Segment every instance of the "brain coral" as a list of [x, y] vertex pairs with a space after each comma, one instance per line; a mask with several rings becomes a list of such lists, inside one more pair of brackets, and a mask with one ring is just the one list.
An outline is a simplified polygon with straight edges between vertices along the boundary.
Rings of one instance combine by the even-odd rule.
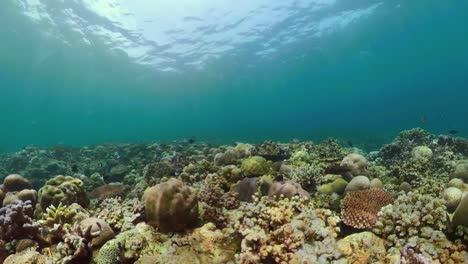
[[61, 203], [64, 205], [71, 205], [72, 203], [76, 203], [80, 205], [84, 208], [88, 206], [89, 201], [86, 195], [83, 182], [79, 179], [68, 176], [59, 175], [54, 178], [47, 181], [45, 185], [39, 191], [38, 198], [40, 206], [44, 209], [52, 205], [57, 206]]
[[378, 213], [382, 207], [392, 203], [393, 200], [391, 194], [384, 191], [384, 190], [377, 188], [355, 191], [347, 194], [343, 201], [342, 208], [342, 218], [344, 223], [349, 226], [360, 229], [363, 229], [371, 227], [376, 223]]
[[183, 182], [175, 178], [171, 178], [166, 182], [157, 185], [147, 189], [143, 195], [143, 199], [145, 206], [145, 211], [148, 224], [157, 228], [162, 232], [182, 231], [187, 228], [194, 226], [196, 224], [198, 217], [198, 201], [196, 193], [191, 188], [184, 185]]

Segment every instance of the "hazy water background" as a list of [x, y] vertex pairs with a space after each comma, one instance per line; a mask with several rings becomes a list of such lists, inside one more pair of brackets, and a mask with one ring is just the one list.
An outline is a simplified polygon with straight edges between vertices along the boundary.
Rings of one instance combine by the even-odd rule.
[[291, 0], [243, 0], [235, 1], [201, 0], [156, 1], [108, 0], [1, 0], [0, 5], [0, 150], [15, 150], [30, 143], [45, 146], [60, 144], [72, 145], [178, 139], [194, 136], [202, 140], [231, 141], [287, 140], [295, 138], [316, 140], [331, 136], [353, 141], [355, 145], [373, 148], [389, 140], [402, 129], [420, 126], [438, 134], [453, 129], [459, 130], [462, 137], [468, 134], [468, 2], [427, 0], [401, 1]]

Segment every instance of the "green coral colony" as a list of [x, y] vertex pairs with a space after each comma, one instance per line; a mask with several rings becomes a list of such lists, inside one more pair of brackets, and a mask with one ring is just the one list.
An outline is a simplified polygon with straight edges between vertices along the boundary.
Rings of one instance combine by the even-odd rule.
[[78, 148], [58, 146], [47, 149], [28, 147], [16, 153], [0, 155], [0, 174], [5, 176], [0, 189], [0, 263], [89, 263], [106, 264], [129, 263], [430, 263], [468, 263], [468, 140], [449, 136], [434, 136], [420, 128], [401, 132], [395, 140], [378, 151], [368, 153], [356, 148], [342, 147], [337, 140], [331, 139], [318, 143], [293, 141], [289, 143], [266, 142], [254, 145], [242, 143], [229, 146], [190, 142], [108, 145]]

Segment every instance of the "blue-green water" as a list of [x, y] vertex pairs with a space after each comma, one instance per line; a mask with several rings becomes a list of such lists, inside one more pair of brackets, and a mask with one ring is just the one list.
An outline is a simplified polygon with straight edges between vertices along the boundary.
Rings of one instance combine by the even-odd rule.
[[468, 136], [468, 1], [369, 1], [321, 0], [284, 1], [260, 0], [222, 1], [208, 0], [153, 1], [107, 0], [3, 0], [0, 4], [0, 150], [14, 150], [29, 144], [44, 146], [59, 144], [73, 145], [179, 139], [194, 136], [202, 140], [231, 141], [256, 141], [266, 139], [288, 140], [293, 138], [316, 139], [333, 136], [371, 148], [388, 141], [400, 130], [420, 126], [434, 133], [444, 133], [455, 128], [463, 136]]

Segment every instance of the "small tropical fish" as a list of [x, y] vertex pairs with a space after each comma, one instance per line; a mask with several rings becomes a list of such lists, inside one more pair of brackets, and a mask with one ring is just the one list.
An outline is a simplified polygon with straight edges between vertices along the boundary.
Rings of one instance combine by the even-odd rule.
[[194, 142], [196, 141], [195, 137], [192, 137], [190, 138], [186, 141], [190, 144], [196, 143]]
[[348, 146], [352, 148], [354, 147], [353, 142], [350, 140], [348, 140], [347, 143]]
[[457, 130], [450, 130], [449, 133], [450, 134], [454, 135], [459, 133], [459, 131]]

